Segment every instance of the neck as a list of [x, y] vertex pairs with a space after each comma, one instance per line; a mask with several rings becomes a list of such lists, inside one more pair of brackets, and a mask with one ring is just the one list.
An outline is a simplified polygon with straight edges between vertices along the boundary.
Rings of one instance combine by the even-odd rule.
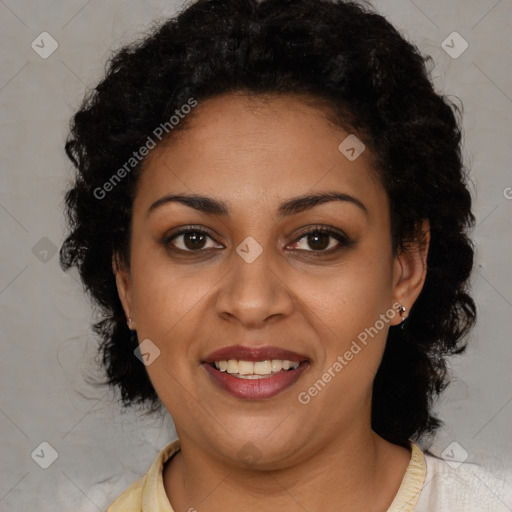
[[352, 429], [350, 434], [345, 432], [319, 448], [313, 446], [304, 452], [300, 463], [277, 469], [242, 468], [238, 465], [230, 464], [199, 447], [187, 435], [180, 435], [181, 450], [164, 469], [164, 486], [170, 502], [175, 510], [192, 510], [196, 508], [202, 512], [218, 511], [233, 512], [242, 509], [254, 509], [254, 504], [258, 502], [258, 511], [265, 512], [279, 508], [281, 512], [303, 510], [344, 511], [386, 511], [398, 490], [410, 459], [410, 452], [405, 448], [387, 442], [370, 429]]

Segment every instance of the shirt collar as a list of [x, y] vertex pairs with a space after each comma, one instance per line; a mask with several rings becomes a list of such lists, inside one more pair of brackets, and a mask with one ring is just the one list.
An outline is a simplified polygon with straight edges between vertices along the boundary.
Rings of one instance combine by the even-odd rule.
[[174, 512], [170, 504], [165, 491], [163, 480], [163, 468], [165, 463], [181, 449], [180, 440], [178, 439], [169, 444], [161, 450], [148, 471], [142, 491], [142, 512]]
[[[166, 462], [182, 448], [178, 439], [169, 444], [161, 450], [148, 471], [142, 491], [142, 512], [174, 512], [167, 497], [163, 482], [163, 468]], [[415, 443], [409, 440], [411, 451], [411, 457], [397, 494], [387, 512], [409, 512], [413, 511], [421, 493], [424, 484], [426, 472], [426, 465], [423, 450]]]

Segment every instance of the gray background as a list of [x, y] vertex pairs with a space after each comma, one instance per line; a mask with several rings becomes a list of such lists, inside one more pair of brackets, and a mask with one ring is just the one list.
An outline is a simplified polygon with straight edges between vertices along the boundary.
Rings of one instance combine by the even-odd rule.
[[[0, 511], [103, 511], [123, 490], [146, 471], [161, 447], [176, 437], [171, 420], [145, 417], [132, 411], [122, 413], [111, 391], [88, 384], [84, 375], [94, 373], [94, 338], [90, 330], [94, 311], [81, 289], [76, 273], [64, 274], [59, 268], [58, 255], [51, 252], [63, 242], [65, 228], [61, 203], [70, 178], [70, 164], [62, 151], [69, 119], [79, 104], [86, 88], [95, 86], [112, 51], [143, 33], [151, 22], [174, 13], [180, 1], [60, 0], [42, 2], [0, 0], [0, 33], [3, 59], [0, 64], [1, 148], [0, 226], [1, 230], [0, 287], [1, 356], [0, 361]], [[437, 89], [462, 100], [464, 107], [465, 164], [470, 167], [477, 225], [473, 235], [478, 248], [473, 287], [479, 313], [479, 325], [473, 332], [468, 353], [452, 362], [453, 381], [437, 407], [446, 424], [429, 449], [440, 455], [455, 440], [454, 454], [501, 472], [512, 465], [512, 381], [511, 362], [512, 274], [509, 261], [512, 247], [512, 177], [510, 169], [512, 94], [511, 53], [512, 0], [428, 0], [376, 0], [373, 5], [436, 62], [433, 74]], [[45, 30], [58, 42], [58, 50], [43, 60], [30, 45]], [[455, 30], [470, 44], [463, 54], [453, 59], [440, 45]], [[45, 441], [57, 451], [58, 457], [48, 469], [42, 469], [31, 455]], [[447, 41], [457, 50], [461, 43]]]

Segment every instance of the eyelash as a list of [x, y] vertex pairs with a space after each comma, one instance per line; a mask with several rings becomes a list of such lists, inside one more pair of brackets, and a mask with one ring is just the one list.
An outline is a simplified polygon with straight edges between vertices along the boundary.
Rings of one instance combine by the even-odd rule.
[[[350, 240], [346, 235], [334, 228], [329, 226], [314, 226], [307, 231], [300, 234], [292, 243], [293, 245], [309, 235], [316, 234], [326, 234], [338, 241], [339, 245], [327, 250], [313, 250], [291, 249], [295, 251], [311, 253], [320, 257], [334, 253], [340, 250], [344, 247], [351, 247], [355, 242]], [[218, 250], [213, 248], [207, 249], [187, 250], [178, 248], [172, 245], [172, 241], [182, 235], [192, 233], [206, 236], [217, 243], [209, 233], [199, 227], [193, 226], [188, 226], [166, 237], [162, 241], [164, 246], [173, 252], [184, 253], [199, 253], [207, 251]]]

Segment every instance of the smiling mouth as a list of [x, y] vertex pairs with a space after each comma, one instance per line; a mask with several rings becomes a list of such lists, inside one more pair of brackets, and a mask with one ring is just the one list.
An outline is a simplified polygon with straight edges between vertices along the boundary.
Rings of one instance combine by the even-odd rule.
[[207, 372], [211, 382], [220, 389], [239, 399], [252, 400], [270, 399], [290, 388], [300, 379], [303, 373], [309, 369], [310, 365], [309, 360], [298, 361], [280, 360], [247, 361], [243, 360], [219, 360], [221, 361], [205, 362], [201, 365]]
[[209, 363], [212, 367], [221, 372], [224, 372], [234, 377], [242, 379], [264, 379], [272, 377], [279, 374], [297, 369], [302, 362], [288, 360], [272, 359], [274, 360], [251, 361], [230, 359], [228, 360], [222, 360]]

